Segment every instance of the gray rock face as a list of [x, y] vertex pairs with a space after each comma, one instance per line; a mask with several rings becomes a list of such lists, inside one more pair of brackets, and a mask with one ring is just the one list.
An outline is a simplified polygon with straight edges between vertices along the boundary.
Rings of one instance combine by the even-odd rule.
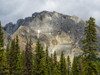
[[[72, 57], [75, 55], [77, 55], [81, 54], [82, 50], [81, 52], [81, 40], [82, 40], [84, 36], [83, 35], [84, 33], [85, 21], [84, 21], [76, 16], [72, 16], [64, 15], [56, 12], [52, 12], [44, 11], [43, 12], [37, 13], [32, 14], [32, 17], [26, 17], [28, 18], [18, 20], [16, 24], [14, 24], [10, 23], [6, 25], [4, 29], [10, 34], [11, 34], [13, 38], [14, 36], [19, 35], [19, 38], [22, 46], [21, 47], [23, 50], [25, 47], [25, 41], [28, 39], [32, 39], [33, 43], [33, 49], [36, 44], [36, 41], [39, 39], [41, 41], [42, 45], [47, 46], [49, 46], [49, 52], [52, 53], [55, 51], [57, 52], [58, 58], [62, 50], [63, 51], [66, 56], [69, 55]], [[97, 34], [98, 40], [99, 38], [100, 39], [100, 33], [100, 27], [97, 27]], [[100, 40], [99, 43], [100, 45]]]
[[14, 24], [10, 22], [11, 23], [6, 24], [6, 27], [5, 25], [4, 30], [8, 32], [9, 34], [13, 34], [14, 31], [15, 33], [15, 28], [14, 30], [15, 25]]
[[8, 33], [3, 29], [2, 29], [4, 41], [5, 46], [10, 43], [11, 39], [11, 36], [8, 34], [10, 33]]

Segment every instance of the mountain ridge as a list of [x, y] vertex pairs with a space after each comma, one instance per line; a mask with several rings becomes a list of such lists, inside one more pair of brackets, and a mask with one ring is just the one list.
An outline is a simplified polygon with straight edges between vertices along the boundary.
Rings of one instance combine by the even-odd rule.
[[[21, 50], [25, 50], [25, 45], [27, 40], [32, 39], [32, 45], [34, 49], [35, 47], [37, 39], [38, 41], [39, 39], [44, 47], [49, 46], [49, 53], [54, 53], [52, 52], [56, 51], [59, 58], [60, 54], [61, 53], [59, 52], [64, 51], [65, 56], [67, 57], [69, 55], [73, 57], [75, 55], [80, 55], [82, 52], [81, 48], [82, 44], [81, 41], [84, 37], [84, 28], [86, 24], [84, 20], [81, 19], [76, 16], [72, 16], [64, 15], [56, 12], [42, 11], [44, 12], [36, 13], [32, 14], [32, 17], [27, 17], [24, 19], [19, 19], [16, 24], [11, 23], [7, 24], [6, 25], [4, 28], [11, 36], [13, 39], [17, 34], [19, 37]], [[100, 32], [99, 34], [100, 30], [100, 27], [97, 26], [96, 28], [97, 30], [97, 37], [99, 41], [98, 45], [99, 44], [100, 46]]]
[[[24, 22], [27, 22], [32, 21], [36, 16], [44, 14], [48, 14], [52, 16], [53, 13], [57, 13], [65, 17], [65, 16], [70, 17], [72, 17], [71, 16], [62, 14], [54, 11], [52, 12], [47, 11], [43, 11], [41, 12], [37, 12], [33, 13], [31, 17], [26, 17], [23, 19], [19, 19], [18, 18], [17, 23], [13, 24], [15, 23], [11, 22], [7, 23], [4, 27], [4, 31], [5, 29], [10, 35], [14, 33], [21, 25], [25, 25], [28, 24]], [[74, 21], [76, 17], [77, 20], [78, 18], [78, 17], [74, 15], [75, 16], [72, 16], [74, 19], [73, 19]], [[41, 18], [41, 17], [40, 16], [40, 18]], [[81, 20], [82, 20], [82, 19], [81, 18]], [[9, 30], [10, 30], [10, 31], [9, 32]], [[12, 30], [12, 31], [11, 32], [11, 30]]]

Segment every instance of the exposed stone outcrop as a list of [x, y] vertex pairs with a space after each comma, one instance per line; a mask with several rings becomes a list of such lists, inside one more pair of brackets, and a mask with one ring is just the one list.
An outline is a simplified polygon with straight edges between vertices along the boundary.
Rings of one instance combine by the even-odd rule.
[[[56, 51], [59, 58], [61, 51], [64, 51], [64, 53], [66, 56], [69, 55], [73, 57], [74, 55], [78, 55], [81, 54], [82, 50], [81, 52], [81, 43], [82, 45], [81, 41], [84, 37], [83, 35], [84, 33], [85, 21], [84, 21], [81, 19], [75, 16], [71, 16], [65, 15], [55, 12], [42, 11], [44, 12], [36, 13], [32, 14], [32, 17], [28, 17], [24, 19], [19, 19], [16, 24], [14, 24], [10, 23], [6, 25], [4, 29], [10, 34], [11, 34], [12, 37], [16, 37], [14, 36], [18, 35], [20, 39], [21, 49], [24, 49], [25, 48], [25, 44], [26, 40], [31, 39], [32, 39], [33, 44], [33, 48], [35, 47], [37, 39], [38, 40], [40, 40], [43, 46], [44, 44], [45, 48], [47, 45], [49, 48], [49, 52], [52, 53], [55, 51]], [[99, 45], [100, 43], [100, 27], [97, 27], [97, 36], [99, 40]]]

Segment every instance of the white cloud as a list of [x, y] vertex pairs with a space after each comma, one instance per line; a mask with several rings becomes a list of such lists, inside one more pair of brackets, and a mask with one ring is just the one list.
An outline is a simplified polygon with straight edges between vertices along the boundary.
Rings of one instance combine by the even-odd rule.
[[96, 18], [96, 24], [100, 25], [99, 18], [100, 20], [100, 15], [99, 17], [100, 11], [100, 0], [0, 0], [0, 20], [1, 20], [3, 25], [4, 25], [9, 22], [16, 22], [17, 20], [18, 19], [27, 17], [32, 15], [32, 13], [37, 12], [43, 11], [44, 10], [51, 11], [55, 11], [68, 15], [75, 15], [85, 20], [87, 20], [90, 16], [94, 16], [92, 17]]

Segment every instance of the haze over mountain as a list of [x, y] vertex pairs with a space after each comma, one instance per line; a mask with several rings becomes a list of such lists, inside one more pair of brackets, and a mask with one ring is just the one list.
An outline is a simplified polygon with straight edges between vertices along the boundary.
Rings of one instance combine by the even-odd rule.
[[[55, 51], [56, 51], [59, 58], [61, 51], [64, 51], [65, 56], [70, 55], [70, 57], [73, 57], [75, 55], [80, 55], [82, 51], [81, 48], [81, 44], [82, 46], [81, 40], [85, 37], [83, 36], [84, 32], [84, 28], [86, 24], [84, 20], [81, 19], [76, 16], [71, 16], [62, 14], [54, 11], [55, 12], [43, 11], [41, 12], [34, 13], [33, 12], [32, 17], [27, 17], [24, 19], [19, 19], [16, 24], [14, 24], [11, 22], [5, 25], [4, 30], [10, 34], [12, 39], [13, 38], [17, 35], [19, 36], [19, 38], [20, 41], [19, 42], [21, 50], [24, 50], [25, 49], [26, 41], [30, 39], [32, 40], [33, 44], [32, 44], [34, 49], [36, 45], [36, 41], [39, 40], [40, 40], [40, 41], [44, 47], [48, 46], [49, 48], [49, 50], [50, 54], [54, 52]], [[98, 43], [100, 46], [100, 27], [97, 26], [96, 28], [97, 30], [97, 37], [99, 41]]]

